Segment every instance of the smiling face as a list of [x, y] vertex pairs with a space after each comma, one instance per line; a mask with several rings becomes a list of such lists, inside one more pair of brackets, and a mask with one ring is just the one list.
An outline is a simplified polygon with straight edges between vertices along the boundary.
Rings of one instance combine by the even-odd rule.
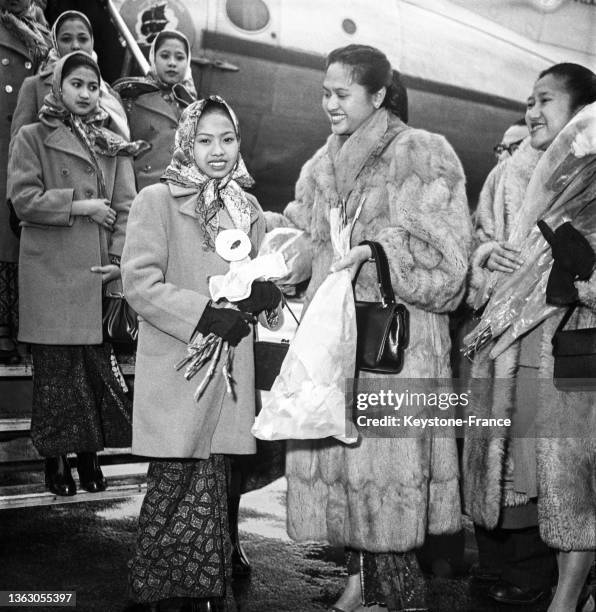
[[78, 66], [63, 79], [61, 87], [62, 95], [62, 99], [67, 109], [74, 114], [83, 116], [94, 110], [98, 103], [100, 93], [99, 82], [97, 75], [92, 69], [86, 66]]
[[572, 105], [572, 95], [565, 89], [565, 81], [548, 73], [535, 83], [532, 94], [528, 99], [526, 114], [526, 122], [530, 132], [531, 144], [535, 149], [544, 150], [549, 146], [557, 135], [573, 116], [574, 112]]
[[365, 87], [353, 81], [350, 67], [340, 63], [332, 63], [328, 67], [323, 84], [323, 91], [322, 106], [330, 120], [332, 132], [339, 135], [350, 135], [375, 112], [383, 97], [380, 92], [372, 96]]
[[86, 24], [81, 19], [68, 19], [61, 25], [56, 37], [57, 47], [58, 54], [62, 57], [74, 51], [83, 51], [89, 54], [93, 52], [93, 39]]
[[212, 178], [222, 178], [232, 171], [238, 159], [240, 143], [231, 120], [224, 111], [209, 111], [201, 117], [197, 126], [194, 147], [194, 156], [197, 166], [203, 173]]
[[155, 54], [155, 68], [157, 76], [161, 81], [169, 85], [175, 85], [183, 80], [186, 72], [188, 58], [185, 46], [181, 40], [174, 38], [166, 38], [160, 45]]

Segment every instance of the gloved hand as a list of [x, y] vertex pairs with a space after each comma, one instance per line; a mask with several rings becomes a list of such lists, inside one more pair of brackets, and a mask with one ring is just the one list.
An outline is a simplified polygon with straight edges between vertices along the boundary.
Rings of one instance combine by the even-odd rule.
[[241, 311], [248, 313], [257, 314], [265, 310], [272, 310], [276, 308], [281, 301], [282, 297], [281, 291], [272, 281], [253, 281], [250, 296], [235, 303]]
[[573, 280], [579, 279], [584, 280], [590, 277], [596, 262], [596, 256], [590, 244], [582, 234], [569, 222], [565, 222], [554, 231], [542, 220], [538, 222], [538, 226], [551, 248], [554, 261], [548, 280], [546, 290], [546, 299], [547, 303], [561, 306], [575, 303], [578, 298], [578, 292]]
[[541, 219], [537, 224], [543, 235], [551, 247], [553, 258], [560, 266], [581, 280], [585, 280], [589, 278], [596, 262], [596, 256], [588, 240], [569, 222], [565, 222], [554, 231]]
[[247, 336], [251, 333], [251, 328], [248, 322], [253, 322], [253, 318], [246, 314], [237, 310], [228, 308], [215, 308], [209, 305], [205, 309], [197, 325], [196, 330], [205, 335], [213, 333], [220, 337], [231, 345], [236, 346], [242, 338]]

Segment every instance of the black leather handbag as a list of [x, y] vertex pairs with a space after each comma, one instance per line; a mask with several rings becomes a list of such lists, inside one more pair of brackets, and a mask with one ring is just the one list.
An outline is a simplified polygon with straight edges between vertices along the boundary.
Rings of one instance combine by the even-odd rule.
[[105, 342], [110, 342], [117, 345], [135, 347], [138, 334], [138, 323], [137, 314], [128, 303], [122, 294], [110, 293], [103, 296], [103, 336]]
[[381, 298], [381, 302], [372, 302], [356, 301], [357, 346], [356, 361], [356, 367], [360, 370], [389, 374], [395, 374], [400, 372], [403, 366], [404, 352], [407, 346], [409, 338], [409, 313], [404, 305], [396, 303], [391, 283], [390, 270], [386, 254], [380, 244], [368, 240], [361, 243], [370, 246], [376, 266], [377, 275]]
[[596, 328], [588, 328], [572, 330], [563, 330], [574, 311], [575, 306], [571, 306], [567, 311], [559, 324], [552, 339], [554, 362], [553, 378], [555, 387], [561, 391], [573, 391], [592, 390], [596, 389]]
[[281, 366], [287, 354], [289, 346], [289, 342], [257, 341], [254, 344], [255, 382], [255, 387], [259, 390], [269, 391], [280, 372]]

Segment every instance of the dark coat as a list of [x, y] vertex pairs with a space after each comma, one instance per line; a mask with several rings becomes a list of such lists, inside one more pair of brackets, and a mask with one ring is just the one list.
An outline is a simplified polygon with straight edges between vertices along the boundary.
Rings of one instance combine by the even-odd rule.
[[8, 153], [11, 131], [11, 125], [19, 91], [24, 79], [33, 73], [33, 67], [31, 59], [25, 45], [0, 23], [0, 262], [16, 262], [18, 258], [18, 242], [9, 225], [8, 209], [6, 205], [6, 189], [8, 158]]
[[102, 342], [101, 316], [102, 308], [102, 275], [90, 271], [90, 267], [108, 263], [108, 254], [120, 255], [123, 247], [128, 211], [135, 195], [132, 165], [127, 157], [99, 157], [111, 205], [118, 214], [114, 233], [107, 233], [88, 217], [70, 215], [73, 200], [99, 197], [96, 170], [82, 144], [63, 123], [56, 120], [51, 127], [41, 122], [24, 126], [14, 139], [9, 167], [8, 191], [22, 224], [19, 265], [19, 339], [25, 342], [48, 344], [98, 344]]
[[19, 93], [11, 127], [11, 137], [13, 138], [21, 127], [38, 121], [38, 114], [46, 95], [51, 92], [53, 76], [53, 71], [48, 71], [32, 76], [25, 78]]
[[[139, 336], [136, 362], [133, 419], [133, 453], [159, 457], [206, 458], [210, 453], [249, 454], [256, 452], [255, 440], [250, 433], [255, 413], [255, 397], [253, 343], [252, 335], [244, 338], [234, 350], [233, 371], [235, 397], [227, 393], [221, 372], [223, 354], [212, 380], [197, 403], [192, 396], [205, 373], [207, 366], [189, 382], [173, 366], [186, 355], [186, 346], [209, 300], [208, 276], [227, 273], [230, 265], [213, 251], [203, 251], [203, 235], [196, 217], [196, 193], [183, 192], [164, 184], [158, 184], [141, 190], [132, 206], [122, 261], [123, 284], [126, 298], [139, 315]], [[264, 235], [265, 226], [263, 214], [255, 199], [250, 197], [253, 205], [250, 235], [254, 255]], [[234, 227], [231, 220], [223, 210], [220, 216], [221, 228]]]
[[124, 105], [128, 117], [132, 140], [142, 139], [151, 144], [151, 149], [135, 159], [135, 171], [138, 191], [145, 187], [159, 182], [160, 178], [171, 161], [174, 150], [174, 139], [180, 116], [182, 112], [175, 103], [169, 103], [165, 100], [160, 92], [156, 91], [125, 100]]

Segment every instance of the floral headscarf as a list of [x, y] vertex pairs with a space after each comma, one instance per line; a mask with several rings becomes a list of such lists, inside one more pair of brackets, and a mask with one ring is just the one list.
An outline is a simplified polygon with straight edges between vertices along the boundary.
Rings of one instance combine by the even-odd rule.
[[0, 9], [0, 22], [20, 40], [24, 44], [28, 51], [35, 71], [47, 55], [49, 49], [50, 43], [48, 30], [45, 23], [42, 23], [36, 19], [36, 10], [31, 1], [28, 6], [24, 11], [18, 13], [14, 13], [6, 9]]
[[205, 237], [204, 250], [214, 250], [214, 242], [219, 230], [219, 212], [223, 205], [229, 214], [236, 228], [248, 233], [250, 229], [251, 217], [251, 206], [243, 189], [251, 187], [254, 181], [248, 172], [240, 154], [232, 171], [222, 178], [211, 178], [200, 170], [196, 163], [194, 155], [194, 146], [198, 123], [206, 107], [212, 104], [218, 104], [224, 107], [231, 119], [237, 136], [239, 137], [239, 127], [237, 117], [229, 105], [220, 96], [210, 96], [209, 98], [196, 101], [184, 110], [175, 136], [175, 149], [173, 157], [161, 180], [175, 186], [198, 193], [196, 212]]
[[94, 161], [100, 182], [100, 192], [105, 194], [105, 187], [101, 170], [96, 154], [112, 157], [119, 155], [130, 155], [135, 156], [149, 148], [148, 144], [142, 140], [130, 142], [103, 126], [108, 118], [108, 113], [99, 106], [92, 110], [86, 115], [82, 116], [74, 114], [65, 106], [61, 87], [65, 63], [72, 58], [78, 58], [79, 65], [88, 67], [94, 70], [99, 79], [99, 68], [92, 58], [86, 52], [76, 51], [61, 58], [55, 65], [52, 83], [52, 91], [45, 96], [43, 105], [39, 113], [41, 123], [49, 124], [51, 119], [58, 119], [70, 127], [86, 148]]
[[[189, 41], [184, 34], [176, 30], [161, 30], [154, 39], [151, 45], [149, 53], [150, 72], [147, 75], [147, 79], [156, 84], [160, 90], [172, 95], [175, 100], [185, 106], [189, 104], [197, 98], [197, 94], [192, 77], [191, 66], [191, 50]], [[184, 76], [182, 81], [173, 85], [168, 84], [160, 80], [157, 74], [155, 61], [156, 51], [163, 39], [174, 38], [182, 42], [185, 47], [187, 56], [187, 63]]]
[[[77, 20], [82, 22], [86, 27], [92, 40], [94, 39], [92, 24], [88, 18], [84, 13], [74, 10], [69, 10], [60, 14], [55, 21], [50, 32], [50, 37], [52, 46], [40, 72], [45, 73], [53, 72], [56, 64], [61, 59], [58, 49], [58, 35], [61, 28], [65, 22], [72, 20]], [[130, 133], [127, 116], [122, 105], [112, 92], [100, 75], [100, 105], [108, 114], [114, 126], [123, 137], [130, 138]], [[97, 64], [97, 54], [92, 50], [91, 56]]]

